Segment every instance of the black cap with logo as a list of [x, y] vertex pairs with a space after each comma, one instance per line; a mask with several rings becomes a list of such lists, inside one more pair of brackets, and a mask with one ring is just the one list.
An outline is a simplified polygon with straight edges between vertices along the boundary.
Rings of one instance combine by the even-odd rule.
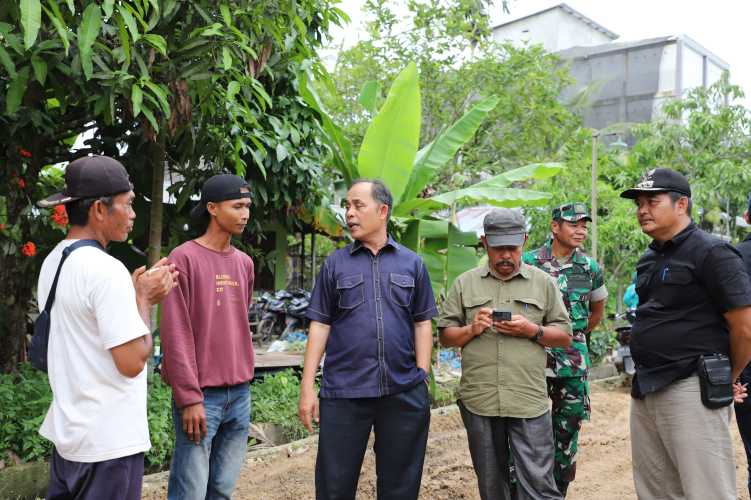
[[43, 208], [47, 208], [85, 198], [94, 198], [110, 196], [131, 191], [132, 187], [128, 174], [123, 165], [115, 159], [105, 156], [87, 156], [75, 160], [68, 165], [65, 170], [65, 188], [63, 192], [57, 193], [37, 202], [37, 205]]
[[621, 193], [620, 196], [624, 198], [634, 199], [640, 194], [647, 192], [676, 192], [691, 198], [691, 191], [689, 183], [683, 174], [668, 168], [656, 168], [649, 171], [644, 175], [636, 186]]
[[248, 188], [249, 186], [246, 180], [236, 175], [228, 174], [220, 174], [212, 177], [205, 181], [202, 187], [202, 193], [200, 202], [191, 210], [190, 215], [192, 219], [199, 219], [207, 213], [207, 202], [218, 202], [251, 197], [250, 192], [241, 192], [242, 188]]

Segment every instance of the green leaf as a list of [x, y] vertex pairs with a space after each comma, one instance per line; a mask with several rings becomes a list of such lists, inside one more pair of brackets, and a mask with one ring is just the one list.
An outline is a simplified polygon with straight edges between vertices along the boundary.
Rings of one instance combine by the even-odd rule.
[[418, 149], [421, 120], [420, 94], [416, 64], [410, 63], [397, 77], [392, 85], [384, 105], [368, 127], [358, 157], [358, 168], [361, 175], [370, 178], [379, 178], [388, 186], [395, 200], [401, 199], [413, 167], [413, 162]]
[[24, 33], [24, 45], [27, 50], [35, 43], [41, 24], [41, 5], [40, 0], [21, 0], [20, 3], [21, 23]]
[[112, 16], [115, 2], [114, 0], [104, 0], [102, 4], [102, 8], [105, 14], [105, 18], [108, 19]]
[[478, 245], [479, 237], [473, 232], [463, 232], [453, 224], [449, 224], [448, 229], [448, 240], [447, 255], [446, 278], [445, 290], [447, 291], [452, 284], [456, 277], [478, 265], [478, 260], [477, 253], [473, 245]]
[[10, 56], [2, 45], [0, 45], [0, 62], [3, 66], [10, 77], [13, 78], [16, 76], [16, 70], [15, 65], [12, 60]]
[[377, 99], [381, 91], [381, 87], [379, 82], [375, 80], [372, 80], [365, 83], [358, 98], [358, 103], [367, 111], [372, 114], [375, 114], [376, 110]]
[[142, 107], [142, 112], [149, 122], [154, 130], [154, 131], [158, 133], [159, 129], [158, 123], [152, 112], [146, 107]]
[[130, 31], [133, 42], [136, 42], [140, 38], [140, 34], [138, 28], [137, 21], [127, 8], [123, 8], [122, 6], [118, 6], [118, 11], [124, 22], [127, 26], [129, 31]]
[[130, 41], [125, 23], [122, 16], [116, 16], [115, 20], [118, 26], [118, 35], [125, 59], [125, 67], [129, 66], [131, 61]]
[[143, 99], [143, 94], [141, 89], [138, 84], [133, 84], [131, 91], [131, 99], [133, 114], [134, 118], [138, 116], [141, 111], [141, 107]]
[[151, 81], [146, 81], [145, 84], [150, 91], [155, 95], [164, 114], [168, 118], [171, 113], [167, 93], [163, 88]]
[[167, 42], [162, 36], [154, 34], [144, 34], [142, 38], [147, 42], [158, 50], [162, 55], [167, 56]]
[[497, 105], [499, 100], [495, 97], [491, 97], [483, 100], [474, 105], [470, 110], [450, 127], [444, 131], [432, 142], [420, 150], [417, 154], [413, 170], [401, 201], [407, 201], [417, 197], [435, 174], [450, 160], [454, 157], [463, 144], [473, 137], [482, 122]]
[[92, 51], [94, 43], [100, 31], [102, 23], [101, 10], [97, 4], [91, 3], [86, 8], [83, 13], [83, 18], [78, 30], [78, 45], [82, 68], [86, 79], [90, 79], [93, 71], [92, 56]]
[[360, 176], [357, 169], [353, 156], [351, 143], [345, 136], [341, 128], [335, 124], [326, 110], [311, 80], [310, 72], [303, 72], [299, 77], [300, 82], [299, 89], [300, 94], [307, 105], [314, 110], [320, 115], [325, 135], [324, 137], [332, 151], [335, 164], [342, 174], [347, 185]]
[[241, 88], [239, 82], [233, 80], [228, 84], [226, 96], [227, 100], [232, 101], [239, 92]]
[[8, 89], [6, 99], [6, 114], [12, 115], [16, 113], [20, 106], [24, 95], [27, 89], [27, 85], [30, 74], [30, 68], [27, 65], [17, 72], [16, 76], [11, 80]]
[[[71, 14], [75, 14], [75, 7], [74, 0], [66, 0], [66, 2], [70, 11]], [[50, 1], [54, 1], [56, 0], [52, 0]]]
[[223, 66], [225, 71], [228, 71], [232, 66], [232, 58], [230, 50], [228, 47], [222, 47]]
[[285, 159], [289, 157], [289, 153], [287, 149], [282, 142], [278, 143], [276, 147], [276, 151], [277, 161], [280, 162], [284, 161]]
[[223, 19], [225, 23], [228, 27], [232, 27], [232, 18], [229, 7], [225, 4], [221, 4], [220, 7], [220, 11]]
[[54, 0], [49, 0], [49, 3], [51, 10], [43, 6], [42, 8], [52, 23], [60, 38], [65, 49], [65, 55], [68, 56], [70, 46], [70, 42], [68, 38], [68, 29], [65, 24], [61, 13]]
[[158, 14], [160, 10], [158, 0], [149, 0], [149, 2], [152, 7], [156, 12]]
[[393, 215], [398, 216], [423, 216], [450, 207], [455, 204], [468, 205], [484, 204], [501, 207], [538, 206], [545, 205], [552, 196], [548, 193], [525, 189], [492, 186], [482, 186], [474, 185], [467, 188], [452, 191], [429, 198], [418, 198], [405, 202], [394, 208]]
[[31, 63], [34, 71], [35, 77], [40, 84], [44, 86], [48, 70], [47, 63], [41, 58], [36, 54], [31, 57]]
[[515, 182], [520, 182], [530, 180], [542, 180], [556, 175], [562, 171], [565, 167], [562, 163], [551, 162], [539, 163], [531, 164], [515, 169], [507, 171], [499, 175], [478, 183], [474, 186], [497, 185], [507, 186]]

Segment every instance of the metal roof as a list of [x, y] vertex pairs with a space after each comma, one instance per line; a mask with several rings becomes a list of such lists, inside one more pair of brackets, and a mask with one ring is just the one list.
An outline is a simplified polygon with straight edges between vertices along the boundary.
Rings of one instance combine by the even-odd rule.
[[721, 58], [701, 45], [697, 42], [686, 35], [671, 35], [624, 42], [614, 42], [591, 46], [579, 46], [573, 47], [557, 52], [557, 54], [562, 60], [580, 59], [584, 59], [614, 52], [627, 51], [632, 49], [680, 42], [691, 48], [700, 54], [705, 55], [717, 65], [724, 69], [729, 69], [729, 64]]
[[560, 9], [587, 25], [613, 39], [619, 38], [619, 35], [609, 30], [600, 24], [574, 9], [565, 3], [561, 3], [550, 7], [497, 25], [492, 28], [493, 30], [513, 24], [519, 21], [534, 17], [555, 9]]

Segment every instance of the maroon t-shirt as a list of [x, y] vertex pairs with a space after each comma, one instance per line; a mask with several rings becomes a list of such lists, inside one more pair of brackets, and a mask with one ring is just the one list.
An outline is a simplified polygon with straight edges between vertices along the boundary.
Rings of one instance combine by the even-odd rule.
[[163, 356], [162, 377], [173, 388], [173, 396], [179, 408], [203, 401], [202, 388], [239, 384], [253, 379], [254, 353], [248, 319], [248, 311], [254, 284], [254, 264], [249, 256], [233, 247], [225, 253], [211, 250], [193, 241], [189, 241], [172, 250], [168, 258], [179, 271], [178, 284], [162, 302], [160, 332]]

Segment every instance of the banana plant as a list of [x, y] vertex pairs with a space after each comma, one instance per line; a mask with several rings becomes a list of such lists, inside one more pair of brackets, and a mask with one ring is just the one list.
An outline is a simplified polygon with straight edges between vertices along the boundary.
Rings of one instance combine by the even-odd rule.
[[[325, 110], [308, 77], [301, 78], [301, 93], [307, 104], [321, 115], [335, 164], [347, 184], [356, 177], [379, 178], [388, 186], [394, 199], [393, 215], [395, 226], [404, 229], [397, 236], [402, 243], [422, 255], [430, 274], [436, 296], [442, 296], [457, 276], [478, 264], [476, 246], [478, 242], [476, 234], [463, 232], [456, 226], [455, 214], [457, 207], [483, 204], [502, 207], [534, 206], [545, 205], [552, 195], [548, 193], [515, 187], [518, 183], [547, 178], [559, 173], [563, 167], [557, 163], [538, 163], [511, 170], [464, 188], [424, 198], [420, 195], [433, 178], [476, 132], [483, 121], [499, 102], [496, 97], [481, 98], [456, 122], [442, 130], [434, 140], [420, 149], [421, 102], [418, 76], [415, 64], [411, 62], [395, 79], [381, 108], [376, 111], [373, 96], [374, 83], [366, 82], [359, 102], [368, 104], [368, 111], [375, 114], [367, 130], [356, 160], [350, 143]], [[331, 225], [331, 216], [326, 213], [330, 207], [322, 207], [316, 218], [324, 230]], [[450, 220], [438, 218], [435, 213], [449, 209]]]

